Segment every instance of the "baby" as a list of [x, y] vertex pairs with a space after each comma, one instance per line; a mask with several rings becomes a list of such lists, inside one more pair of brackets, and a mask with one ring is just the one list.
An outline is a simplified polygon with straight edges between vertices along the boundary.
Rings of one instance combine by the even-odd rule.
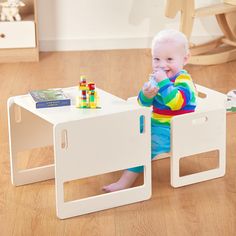
[[[188, 41], [184, 34], [175, 30], [162, 30], [154, 38], [152, 42], [152, 64], [153, 72], [148, 82], [145, 83], [137, 98], [140, 105], [149, 107], [152, 106], [151, 131], [151, 159], [160, 154], [170, 152], [170, 122], [172, 117], [176, 115], [192, 112], [195, 110], [196, 104], [196, 97], [197, 93], [193, 82], [190, 75], [182, 68], [187, 64], [189, 57], [189, 52]], [[125, 170], [118, 181], [109, 185], [103, 187], [104, 192], [111, 192], [131, 187], [140, 173], [143, 172], [143, 166], [139, 166]]]

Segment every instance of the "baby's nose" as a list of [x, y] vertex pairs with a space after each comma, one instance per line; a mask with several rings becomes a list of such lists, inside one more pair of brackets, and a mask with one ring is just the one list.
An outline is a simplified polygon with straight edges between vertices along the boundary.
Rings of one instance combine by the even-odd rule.
[[165, 69], [166, 65], [165, 61], [160, 61], [159, 66], [162, 70], [164, 67]]

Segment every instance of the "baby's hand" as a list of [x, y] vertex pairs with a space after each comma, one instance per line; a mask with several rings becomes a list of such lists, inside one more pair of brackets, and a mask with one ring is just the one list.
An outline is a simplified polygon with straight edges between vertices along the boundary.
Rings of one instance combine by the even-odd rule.
[[165, 71], [161, 69], [157, 69], [159, 70], [154, 71], [155, 80], [158, 82], [159, 82], [167, 78], [167, 75]]
[[158, 92], [158, 88], [157, 87], [153, 87], [150, 82], [146, 82], [143, 87], [142, 89], [143, 93], [146, 97], [150, 99], [156, 96], [157, 92]]

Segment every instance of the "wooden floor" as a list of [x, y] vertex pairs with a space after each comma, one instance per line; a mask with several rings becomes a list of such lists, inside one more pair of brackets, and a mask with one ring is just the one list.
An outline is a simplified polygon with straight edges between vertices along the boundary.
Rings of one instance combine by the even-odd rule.
[[[30, 90], [44, 88], [74, 86], [78, 84], [80, 75], [86, 75], [89, 81], [95, 81], [98, 87], [123, 98], [137, 95], [138, 92], [151, 70], [150, 55], [149, 50], [114, 50], [112, 51], [76, 52], [56, 53], [41, 53], [39, 63], [0, 64], [0, 179], [0, 234], [5, 236], [12, 235], [50, 235], [54, 236], [67, 235], [101, 235], [116, 236], [131, 235], [179, 235], [183, 236], [196, 235], [213, 235], [228, 236], [235, 235], [236, 229], [236, 115], [228, 115], [227, 120], [227, 171], [225, 177], [210, 181], [176, 189], [170, 186], [169, 159], [153, 162], [153, 194], [151, 200], [64, 220], [56, 219], [54, 180], [18, 187], [11, 186], [10, 177], [9, 154], [7, 128], [7, 117], [6, 104], [8, 97], [27, 93]], [[186, 66], [188, 70], [192, 75], [196, 83], [212, 88], [224, 93], [236, 87], [236, 61], [215, 66]], [[77, 183], [69, 183], [67, 198], [71, 198], [71, 193], [78, 194], [78, 189], [83, 189], [83, 194], [91, 195], [97, 193], [102, 193], [100, 189], [102, 184], [112, 182], [120, 173], [116, 173], [87, 179]], [[27, 151], [20, 154], [22, 167], [53, 162], [53, 152], [51, 147], [45, 147], [38, 150]], [[190, 162], [183, 166], [183, 173], [203, 168], [200, 157], [196, 162]], [[208, 156], [204, 159], [207, 168], [212, 162]]]

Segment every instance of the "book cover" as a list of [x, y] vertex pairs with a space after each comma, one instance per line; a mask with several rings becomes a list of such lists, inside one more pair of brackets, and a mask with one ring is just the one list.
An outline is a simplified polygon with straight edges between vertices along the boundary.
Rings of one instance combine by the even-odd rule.
[[236, 90], [232, 90], [228, 92], [227, 95], [227, 111], [236, 112]]
[[65, 94], [62, 89], [48, 89], [44, 90], [37, 90], [31, 91], [29, 92], [35, 103], [37, 109], [38, 108], [46, 108], [50, 107], [67, 106], [71, 105], [71, 101], [69, 97], [65, 95]]

